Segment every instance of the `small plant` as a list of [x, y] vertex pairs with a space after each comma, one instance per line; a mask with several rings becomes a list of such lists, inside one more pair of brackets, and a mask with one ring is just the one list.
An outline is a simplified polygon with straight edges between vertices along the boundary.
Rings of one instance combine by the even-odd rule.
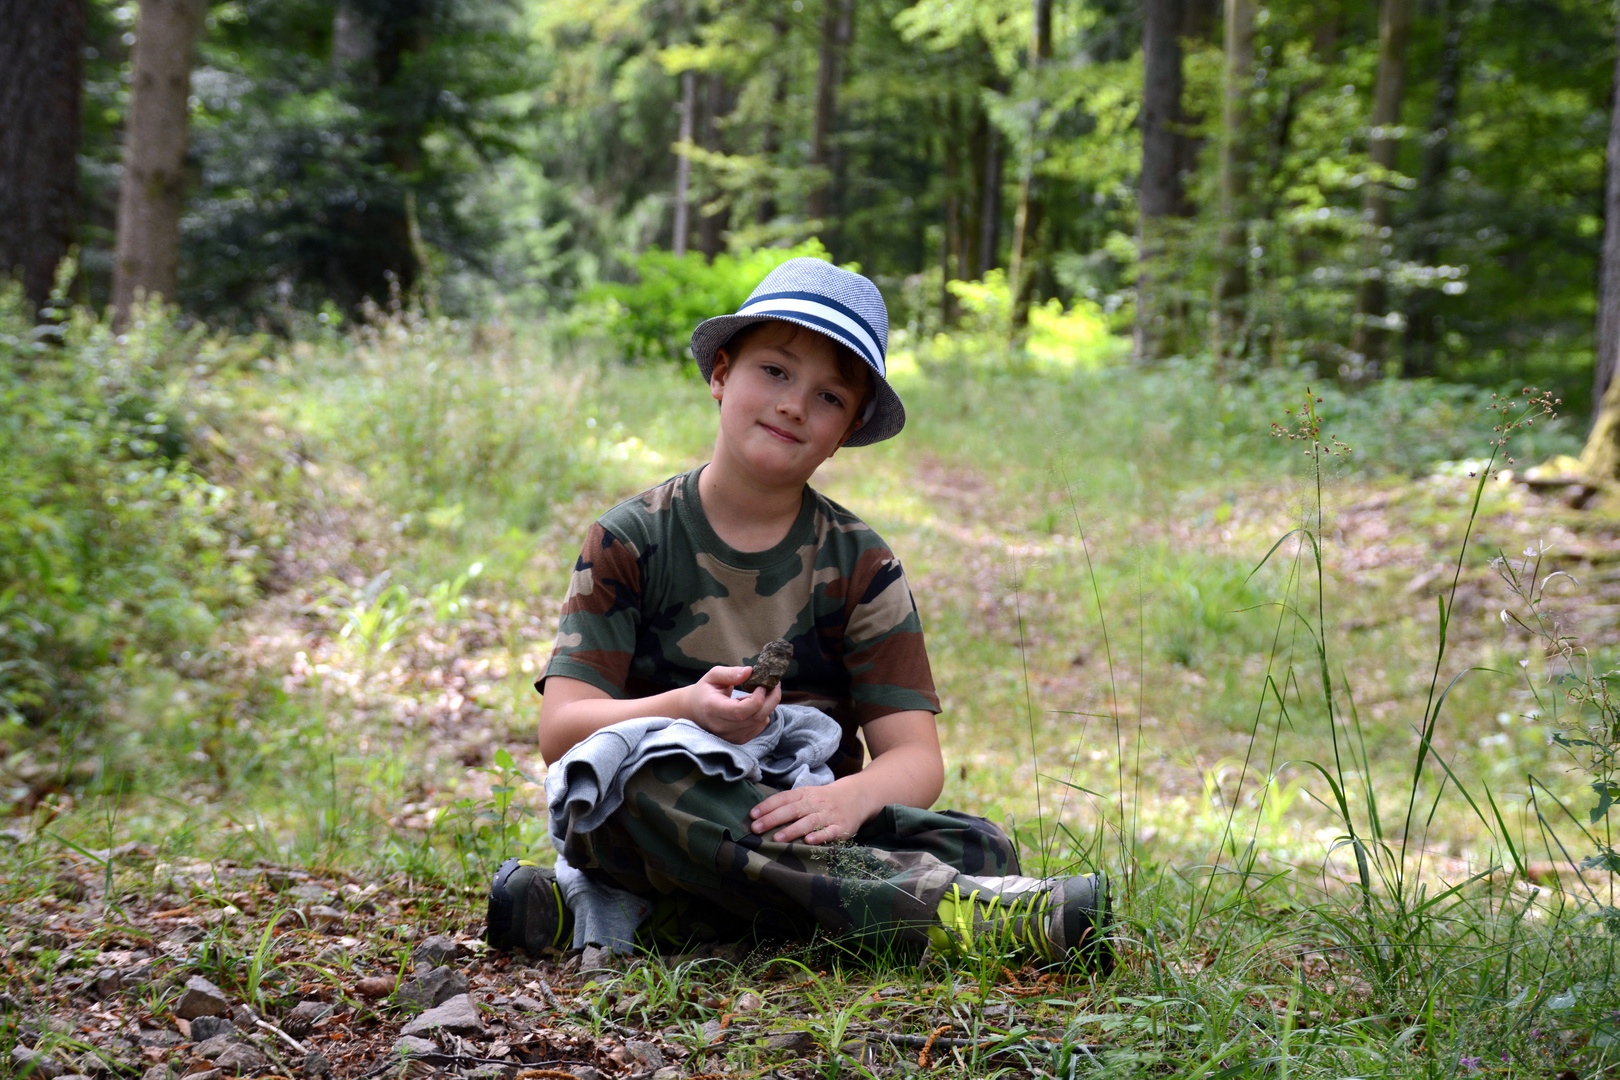
[[405, 633], [411, 622], [411, 596], [401, 584], [389, 584], [390, 571], [385, 571], [370, 582], [348, 603], [344, 613], [340, 639], [356, 643], [364, 656], [369, 657], [389, 651]]
[[[1584, 775], [1595, 798], [1584, 823], [1575, 818], [1588, 849], [1578, 868], [1620, 873], [1620, 854], [1616, 850], [1610, 811], [1620, 799], [1620, 669], [1583, 647], [1550, 604], [1548, 590], [1556, 583], [1578, 585], [1576, 579], [1562, 570], [1545, 571], [1546, 546], [1539, 543], [1526, 548], [1518, 558], [1499, 556], [1491, 562], [1510, 594], [1518, 601], [1518, 610], [1504, 608], [1499, 615], [1504, 625], [1522, 629], [1541, 653], [1539, 667], [1527, 659], [1521, 662], [1522, 681], [1534, 704], [1534, 718], [1547, 727], [1549, 740], [1564, 751], [1574, 772]], [[1597, 913], [1611, 933], [1620, 934], [1620, 907], [1599, 903]], [[1546, 791], [1545, 785], [1532, 778], [1538, 789]]]
[[544, 828], [544, 821], [532, 807], [516, 799], [521, 783], [539, 787], [538, 782], [519, 767], [510, 752], [503, 747], [495, 750], [493, 766], [480, 768], [494, 778], [489, 799], [482, 803], [468, 796], [454, 804], [466, 825], [455, 833], [456, 848], [470, 877], [477, 878], [487, 873], [489, 867], [509, 853], [529, 851], [538, 845], [539, 837], [536, 833]]

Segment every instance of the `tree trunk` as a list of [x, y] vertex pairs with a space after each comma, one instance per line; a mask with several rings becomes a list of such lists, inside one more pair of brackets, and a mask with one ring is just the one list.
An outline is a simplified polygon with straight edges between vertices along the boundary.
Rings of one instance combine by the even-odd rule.
[[1139, 183], [1139, 261], [1135, 345], [1136, 358], [1146, 360], [1160, 357], [1169, 327], [1164, 284], [1166, 241], [1172, 230], [1172, 219], [1185, 213], [1185, 197], [1182, 183], [1178, 127], [1181, 119], [1182, 59], [1177, 33], [1182, 15], [1182, 0], [1143, 0], [1143, 44], [1144, 84], [1139, 122], [1142, 140], [1142, 156]]
[[1224, 26], [1224, 81], [1220, 167], [1221, 225], [1219, 241], [1220, 265], [1216, 280], [1215, 305], [1216, 355], [1238, 356], [1245, 352], [1246, 300], [1249, 290], [1248, 260], [1249, 168], [1247, 142], [1254, 63], [1254, 12], [1252, 0], [1226, 0]]
[[830, 226], [829, 218], [833, 212], [832, 197], [833, 176], [837, 170], [834, 158], [833, 141], [836, 124], [837, 96], [842, 79], [843, 59], [853, 35], [855, 0], [825, 0], [811, 148], [811, 164], [822, 169], [822, 177], [810, 193], [808, 201], [809, 217], [820, 221], [824, 233]]
[[399, 86], [409, 57], [429, 47], [427, 4], [398, 9], [394, 18], [380, 18], [376, 3], [338, 0], [333, 16], [330, 65], [355, 106], [383, 117], [376, 130], [379, 145], [372, 156], [386, 166], [392, 180], [373, 184], [350, 201], [329, 207], [333, 242], [324, 271], [324, 287], [331, 298], [353, 311], [365, 301], [388, 302], [393, 294], [419, 291], [429, 262], [417, 219], [414, 187], [421, 164], [421, 124], [407, 96], [412, 89]]
[[[718, 154], [723, 150], [721, 120], [729, 111], [729, 94], [724, 74], [718, 71], [710, 73], [706, 80], [704, 99], [704, 116], [699, 145], [710, 154]], [[724, 234], [729, 225], [729, 209], [722, 208], [712, 213], [702, 212], [699, 218], [699, 246], [706, 260], [711, 262], [722, 249]], [[718, 194], [709, 190], [708, 195]]]
[[74, 239], [79, 216], [78, 155], [82, 125], [81, 108], [86, 13], [83, 0], [0, 0], [0, 81], [0, 278], [18, 273], [27, 297], [36, 309], [49, 301], [57, 268]]
[[1585, 477], [1596, 480], [1620, 480], [1620, 379], [1611, 378], [1595, 412], [1594, 421], [1580, 459], [1580, 471]]
[[984, 171], [980, 197], [980, 231], [978, 249], [978, 277], [981, 281], [996, 264], [999, 244], [1002, 203], [1001, 185], [1002, 157], [1002, 140], [993, 123], [988, 129], [984, 159]]
[[133, 51], [130, 99], [126, 122], [124, 170], [120, 190], [112, 295], [115, 323], [123, 324], [140, 296], [173, 300], [177, 284], [179, 221], [183, 205], [190, 77], [194, 44], [202, 22], [203, 0], [141, 0]]
[[944, 111], [944, 122], [941, 126], [943, 167], [945, 187], [944, 194], [944, 217], [941, 246], [942, 286], [941, 301], [941, 316], [943, 325], [948, 327], [954, 323], [956, 314], [955, 298], [949, 288], [950, 281], [957, 279], [960, 260], [960, 152], [958, 142], [960, 108], [953, 94], [947, 100]]
[[[1413, 227], [1418, 236], [1412, 255], [1414, 263], [1432, 267], [1440, 256], [1440, 226], [1445, 178], [1449, 169], [1450, 133], [1456, 121], [1458, 95], [1461, 78], [1463, 17], [1469, 0], [1441, 0], [1445, 5], [1445, 28], [1435, 102], [1421, 171], [1418, 179]], [[1433, 288], [1414, 289], [1407, 308], [1405, 347], [1401, 373], [1405, 377], [1433, 376], [1437, 371], [1440, 322], [1438, 292]]]
[[[785, 114], [787, 99], [787, 75], [780, 64], [770, 66], [769, 77], [772, 81], [772, 106], [764, 119], [761, 137], [761, 155], [767, 166], [773, 165], [778, 154], [780, 137], [777, 118]], [[776, 219], [778, 212], [775, 189], [773, 184], [765, 191], [758, 204], [756, 222], [761, 225], [769, 224]], [[783, 7], [777, 6], [772, 18], [773, 38], [775, 43], [774, 56], [783, 56], [788, 27]]]
[[[1617, 24], [1617, 53], [1610, 130], [1607, 151], [1604, 236], [1600, 268], [1593, 403], [1606, 403], [1608, 387], [1614, 382], [1620, 355], [1620, 24]], [[1594, 424], [1593, 437], [1597, 434], [1598, 424]], [[1595, 410], [1595, 416], [1601, 417], [1601, 411]]]
[[1019, 194], [1014, 217], [1014, 229], [1009, 269], [1009, 287], [1012, 305], [1012, 326], [1016, 330], [1027, 324], [1031, 275], [1028, 269], [1033, 236], [1037, 232], [1044, 209], [1037, 192], [1034, 173], [1040, 118], [1045, 106], [1039, 91], [1041, 70], [1051, 54], [1052, 0], [1033, 0], [1031, 37], [1029, 49], [1029, 69], [1032, 83], [1036, 89], [1020, 174]]
[[[1389, 299], [1382, 266], [1390, 217], [1388, 191], [1382, 178], [1374, 178], [1366, 185], [1363, 206], [1366, 254], [1363, 280], [1359, 293], [1351, 350], [1361, 361], [1361, 377], [1377, 377], [1381, 374], [1388, 334], [1383, 324]], [[1371, 122], [1372, 132], [1369, 142], [1369, 158], [1376, 171], [1393, 170], [1399, 145], [1397, 133], [1404, 94], [1406, 56], [1411, 14], [1410, 0], [1382, 0], [1380, 11], [1380, 43]]]
[[681, 74], [681, 91], [680, 120], [678, 140], [682, 148], [677, 150], [677, 165], [674, 204], [674, 217], [671, 248], [674, 255], [681, 258], [687, 251], [690, 215], [690, 159], [685, 149], [693, 143], [696, 103], [696, 72], [689, 69]]

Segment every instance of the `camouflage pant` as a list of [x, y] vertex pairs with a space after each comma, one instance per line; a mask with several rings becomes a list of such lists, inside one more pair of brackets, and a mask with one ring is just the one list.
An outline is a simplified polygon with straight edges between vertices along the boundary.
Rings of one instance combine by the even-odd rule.
[[667, 761], [642, 768], [626, 784], [624, 805], [599, 827], [587, 833], [570, 832], [564, 839], [564, 857], [593, 878], [658, 901], [647, 928], [659, 939], [678, 941], [724, 941], [757, 938], [807, 939], [817, 930], [872, 946], [926, 946], [926, 928], [938, 925], [937, 906], [953, 882], [970, 892], [974, 885], [963, 876], [996, 877], [1019, 874], [1017, 855], [1004, 832], [986, 820], [952, 812], [935, 812], [895, 805], [886, 807], [849, 842], [829, 845], [773, 842], [751, 831], [749, 810], [777, 790], [757, 783], [717, 781], [685, 762]]

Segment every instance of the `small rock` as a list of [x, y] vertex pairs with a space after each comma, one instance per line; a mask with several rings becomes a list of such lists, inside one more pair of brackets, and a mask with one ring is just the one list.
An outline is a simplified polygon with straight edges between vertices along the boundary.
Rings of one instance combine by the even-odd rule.
[[586, 1065], [575, 1065], [567, 1067], [567, 1071], [573, 1075], [577, 1080], [603, 1080], [600, 1072], [593, 1067]]
[[618, 970], [620, 966], [619, 959], [611, 950], [588, 944], [584, 949], [579, 961], [579, 970], [583, 975], [595, 972], [609, 972]]
[[69, 1073], [62, 1076], [58, 1080], [91, 1080], [87, 1074], [79, 1073]]
[[423, 940], [412, 952], [413, 963], [426, 963], [437, 966], [459, 958], [465, 954], [465, 950], [450, 937], [442, 935], [433, 935]]
[[216, 1068], [190, 1073], [186, 1075], [185, 1080], [222, 1080], [224, 1075], [223, 1070]]
[[661, 1051], [657, 1045], [651, 1042], [635, 1040], [627, 1040], [624, 1045], [627, 1056], [647, 1070], [656, 1070], [665, 1066], [665, 1060]]
[[809, 1032], [803, 1031], [789, 1031], [770, 1036], [766, 1042], [767, 1049], [782, 1052], [805, 1054], [814, 1050], [815, 1040]]
[[170, 1067], [166, 1064], [154, 1064], [146, 1069], [142, 1076], [142, 1080], [169, 1080], [170, 1076]]
[[217, 1059], [234, 1041], [232, 1034], [218, 1034], [197, 1043], [192, 1052], [197, 1056], [209, 1060]]
[[251, 1031], [255, 1029], [258, 1018], [257, 1014], [245, 1004], [238, 1004], [232, 1008], [230, 1015], [236, 1026], [246, 1031]]
[[361, 996], [369, 998], [381, 998], [393, 993], [396, 988], [397, 978], [392, 975], [362, 978], [355, 985], [355, 991]]
[[115, 969], [108, 968], [97, 972], [93, 978], [93, 988], [96, 995], [101, 998], [109, 998], [120, 992], [123, 987], [123, 980], [121, 974]]
[[751, 991], [745, 991], [737, 997], [733, 1005], [733, 1011], [740, 1013], [745, 1013], [757, 1011], [763, 1007], [764, 1001], [760, 994]]
[[313, 1078], [329, 1076], [331, 1072], [331, 1066], [327, 1058], [318, 1051], [310, 1051], [305, 1055], [302, 1066], [302, 1072], [305, 1077]]
[[295, 1038], [301, 1038], [313, 1032], [316, 1022], [334, 1011], [334, 1006], [317, 1000], [305, 1000], [294, 1007], [283, 1020], [280, 1026], [289, 1035]]
[[167, 938], [169, 942], [179, 944], [192, 944], [202, 940], [206, 935], [206, 931], [198, 922], [188, 921], [177, 925]]
[[84, 900], [90, 891], [83, 880], [67, 872], [63, 871], [57, 875], [53, 883], [53, 891], [55, 896], [63, 901], [78, 902]]
[[703, 1038], [705, 1044], [713, 1043], [718, 1039], [722, 1030], [719, 1020], [715, 1019], [711, 1019], [703, 1023], [700, 1028], [700, 1032]]
[[779, 638], [765, 644], [754, 663], [749, 679], [736, 688], [744, 693], [750, 693], [755, 689], [772, 690], [777, 686], [793, 660], [794, 650], [792, 643]]
[[531, 1012], [545, 1012], [549, 1007], [527, 995], [519, 994], [511, 998], [511, 1003], [521, 1009]]
[[517, 1068], [511, 1065], [486, 1063], [465, 1072], [461, 1075], [469, 1080], [511, 1080], [517, 1073]]
[[200, 1042], [209, 1041], [216, 1037], [236, 1033], [236, 1025], [229, 1019], [217, 1016], [198, 1016], [190, 1022], [190, 1035], [193, 1040]]
[[399, 1054], [427, 1054], [440, 1052], [438, 1046], [430, 1040], [415, 1036], [403, 1036], [394, 1043], [394, 1053]]
[[25, 1077], [44, 1078], [55, 1080], [67, 1071], [53, 1058], [18, 1044], [12, 1048], [11, 1055], [13, 1066], [13, 1075], [19, 1078]]
[[193, 976], [186, 981], [185, 990], [173, 1009], [175, 1016], [182, 1019], [190, 1020], [200, 1016], [221, 1016], [229, 1013], [230, 1003], [221, 990], [208, 980], [199, 976]]
[[309, 908], [307, 915], [311, 928], [321, 932], [327, 932], [342, 926], [346, 916], [341, 910], [325, 905], [315, 905]]
[[262, 1069], [267, 1063], [265, 1056], [252, 1046], [240, 1042], [232, 1044], [214, 1060], [216, 1067], [223, 1072], [237, 1075]]
[[657, 1070], [652, 1075], [652, 1080], [681, 1080], [682, 1074], [681, 1070], [677, 1067], [673, 1066], [667, 1066]]
[[414, 976], [397, 991], [395, 999], [398, 1004], [413, 1008], [423, 1009], [441, 1005], [453, 997], [469, 992], [469, 979], [465, 973], [451, 967], [430, 967]]
[[461, 1035], [483, 1034], [484, 1026], [470, 995], [463, 993], [450, 998], [442, 1004], [419, 1015], [402, 1030], [402, 1035], [420, 1035], [439, 1030]]

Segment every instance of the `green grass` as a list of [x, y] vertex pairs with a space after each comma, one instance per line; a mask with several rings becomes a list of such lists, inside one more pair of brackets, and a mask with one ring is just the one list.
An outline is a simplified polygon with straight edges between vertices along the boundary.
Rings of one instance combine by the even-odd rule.
[[[884, 1043], [878, 1066], [845, 1045], [882, 1030], [951, 1028], [950, 1066], [971, 1075], [1521, 1075], [1606, 1069], [1616, 1006], [1613, 943], [1598, 915], [1613, 902], [1606, 873], [1565, 891], [1547, 887], [1546, 868], [1586, 857], [1610, 841], [1588, 818], [1591, 779], [1546, 732], [1585, 730], [1546, 706], [1570, 688], [1525, 635], [1504, 635], [1498, 611], [1517, 602], [1487, 561], [1537, 539], [1613, 528], [1466, 475], [1412, 480], [1432, 460], [1488, 456], [1493, 416], [1462, 390], [1394, 385], [1321, 406], [1354, 454], [1324, 461], [1321, 488], [1300, 445], [1270, 434], [1305, 390], [1294, 377], [1265, 371], [1221, 382], [1199, 365], [1040, 378], [927, 363], [902, 384], [911, 423], [899, 440], [836, 454], [817, 483], [868, 518], [900, 553], [922, 610], [942, 700], [948, 805], [1012, 823], [1032, 865], [1107, 867], [1119, 887], [1122, 969], [1106, 984], [1071, 980], [1038, 993], [994, 964], [946, 969], [808, 955], [794, 977], [712, 961], [660, 959], [568, 992], [584, 1018], [674, 1028], [696, 1053], [726, 1001], [767, 982], [761, 1029], [807, 1031], [823, 1076], [897, 1072], [918, 1050]], [[693, 373], [578, 357], [543, 329], [473, 329], [407, 317], [356, 340], [305, 342], [238, 377], [205, 376], [236, 483], [251, 491], [257, 458], [279, 453], [282, 549], [272, 595], [230, 615], [206, 649], [129, 653], [108, 671], [96, 723], [7, 733], [6, 781], [24, 805], [16, 838], [0, 845], [0, 900], [17, 905], [49, 892], [64, 859], [90, 859], [116, 899], [182, 889], [221, 901], [234, 890], [152, 873], [187, 861], [339, 869], [430, 898], [446, 920], [477, 921], [479, 887], [504, 851], [543, 846], [533, 735], [538, 675], [584, 525], [605, 506], [702, 459], [713, 435], [713, 406]], [[225, 933], [226, 973], [258, 972], [251, 992], [273, 1001], [286, 982], [263, 920]], [[775, 1060], [752, 1039], [724, 1041], [707, 1061], [752, 1070]], [[1538, 425], [1524, 460], [1570, 448], [1571, 429]], [[1579, 626], [1598, 586], [1548, 596]], [[152, 854], [90, 858], [135, 840]]]

